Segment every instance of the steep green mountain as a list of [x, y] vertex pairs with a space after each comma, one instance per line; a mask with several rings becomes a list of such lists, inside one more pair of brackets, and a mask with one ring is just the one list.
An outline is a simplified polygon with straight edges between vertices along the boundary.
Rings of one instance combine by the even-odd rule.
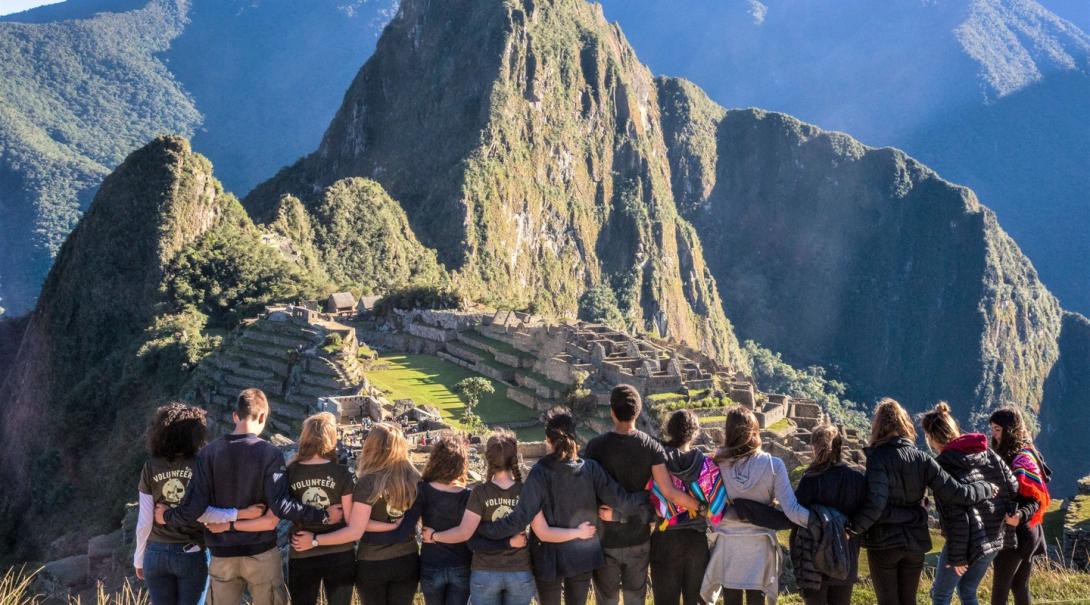
[[192, 137], [194, 147], [212, 159], [228, 188], [242, 192], [315, 145], [362, 61], [372, 50], [377, 33], [396, 7], [396, 0], [71, 0], [0, 18], [0, 305], [11, 315], [30, 310], [55, 253], [104, 178], [129, 152], [159, 134], [177, 133]]
[[1090, 275], [1083, 266], [1090, 253], [1090, 79], [1090, 2], [1081, 0], [676, 0], [601, 0], [610, 19], [616, 19], [644, 61], [657, 73], [684, 77], [700, 85], [717, 103], [730, 108], [758, 107], [786, 113], [828, 130], [843, 131], [869, 145], [898, 147], [952, 181], [972, 188], [993, 211], [1039, 271], [1042, 280], [1067, 308], [1090, 315]]
[[320, 203], [322, 189], [346, 177], [368, 177], [378, 182], [402, 205], [420, 242], [435, 249], [458, 285], [476, 299], [561, 315], [575, 315], [582, 294], [602, 283], [613, 289], [625, 323], [704, 348], [723, 360], [745, 364], [692, 226], [678, 216], [673, 198], [654, 82], [616, 27], [608, 25], [599, 8], [579, 0], [544, 3], [495, 0], [434, 3], [406, 0], [348, 91], [318, 150], [257, 188], [244, 201], [257, 217], [270, 218], [281, 195], [287, 192], [312, 207]]
[[[916, 410], [944, 398], [978, 428], [981, 416], [997, 406], [1011, 404], [1046, 415], [1080, 409], [1078, 384], [1089, 374], [1081, 356], [1090, 342], [1078, 316], [1065, 315], [1056, 299], [1041, 283], [1034, 267], [970, 189], [952, 184], [898, 150], [869, 148], [843, 134], [826, 132], [785, 115], [755, 110], [724, 110], [685, 80], [662, 78], [658, 80], [675, 194], [682, 214], [694, 224], [708, 253], [709, 264], [741, 338], [756, 339], [794, 364], [831, 367], [864, 398], [890, 394]], [[1053, 424], [1054, 444], [1078, 441], [1078, 423]], [[1070, 465], [1086, 472], [1086, 462]]]
[[[0, 534], [7, 554], [33, 548], [65, 529], [91, 534], [115, 520], [132, 488], [128, 483], [139, 465], [142, 428], [151, 406], [179, 392], [193, 364], [219, 342], [218, 334], [267, 301], [316, 295], [322, 286], [264, 240], [235, 197], [224, 193], [205, 158], [192, 152], [184, 139], [164, 136], [132, 154], [103, 183], [89, 209], [60, 250], [0, 392], [0, 444], [9, 462], [0, 473], [6, 486], [0, 506]], [[35, 526], [47, 518], [53, 530], [15, 541], [17, 527]], [[107, 511], [105, 515], [68, 514], [69, 509]]]

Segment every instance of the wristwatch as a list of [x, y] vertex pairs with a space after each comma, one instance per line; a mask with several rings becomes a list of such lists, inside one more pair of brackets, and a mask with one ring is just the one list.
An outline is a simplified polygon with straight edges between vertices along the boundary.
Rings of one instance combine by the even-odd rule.
[[317, 534], [313, 535], [312, 534], [311, 546], [315, 548], [320, 546], [318, 539]]
[[230, 521], [229, 524], [229, 530], [233, 532], [236, 531], [235, 525], [235, 521]]
[[331, 518], [329, 513], [328, 510], [326, 510], [322, 519], [322, 523], [323, 525], [327, 525], [331, 524], [330, 521]]

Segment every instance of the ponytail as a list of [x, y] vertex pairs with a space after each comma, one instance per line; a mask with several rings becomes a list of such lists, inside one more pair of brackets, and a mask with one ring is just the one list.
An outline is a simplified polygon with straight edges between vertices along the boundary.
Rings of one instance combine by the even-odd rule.
[[806, 473], [820, 473], [842, 462], [843, 452], [843, 438], [838, 428], [832, 424], [824, 423], [814, 427], [811, 437], [811, 443], [814, 453], [814, 459], [807, 469]]
[[575, 422], [569, 410], [564, 407], [555, 407], [546, 414], [545, 431], [546, 437], [552, 444], [552, 455], [561, 460], [573, 460], [577, 458], [577, 450]]

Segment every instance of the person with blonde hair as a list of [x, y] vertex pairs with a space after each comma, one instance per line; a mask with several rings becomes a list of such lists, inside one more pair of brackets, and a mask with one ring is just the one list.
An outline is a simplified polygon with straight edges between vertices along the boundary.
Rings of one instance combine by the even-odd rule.
[[[338, 436], [335, 417], [331, 413], [323, 412], [311, 416], [304, 420], [296, 454], [288, 466], [288, 481], [292, 496], [306, 505], [317, 508], [340, 504], [346, 512], [351, 510], [354, 481], [348, 469], [338, 462], [337, 455]], [[321, 585], [325, 587], [326, 601], [330, 605], [349, 605], [352, 597], [355, 573], [354, 557], [351, 544], [342, 544], [301, 551], [293, 548], [289, 551], [288, 588], [292, 603], [296, 605], [315, 605], [319, 600]], [[343, 521], [335, 525], [294, 524], [292, 531], [309, 531], [317, 534], [328, 533], [343, 528], [347, 524]]]
[[[358, 463], [357, 476], [347, 526], [333, 532], [317, 534], [306, 531], [296, 532], [292, 538], [292, 547], [301, 552], [320, 547], [358, 542], [355, 583], [363, 605], [411, 605], [416, 592], [420, 573], [415, 530], [416, 520], [413, 506], [418, 494], [420, 475], [410, 461], [408, 442], [398, 426], [388, 423], [377, 423], [372, 427], [364, 440]], [[384, 534], [382, 541], [369, 540], [371, 521], [397, 525], [397, 530]]]
[[970, 506], [966, 506], [937, 497], [936, 502], [946, 542], [940, 555], [931, 592], [933, 605], [949, 605], [956, 589], [961, 605], [978, 605], [977, 590], [986, 572], [1004, 546], [1005, 532], [1004, 520], [1013, 498], [1017, 493], [1018, 485], [1010, 469], [997, 453], [989, 449], [987, 436], [979, 433], [962, 434], [947, 402], [939, 402], [932, 410], [920, 415], [920, 421], [928, 447], [937, 454], [937, 461], [942, 468], [963, 483], [981, 480], [988, 481], [1002, 487], [995, 498]]
[[917, 591], [926, 553], [931, 550], [931, 539], [927, 524], [927, 514], [923, 504], [928, 487], [943, 501], [969, 506], [993, 497], [999, 492], [998, 486], [984, 481], [963, 484], [944, 471], [935, 459], [916, 447], [916, 431], [908, 414], [898, 402], [890, 398], [882, 398], [875, 409], [869, 445], [865, 450], [867, 458], [866, 468], [867, 494], [863, 505], [851, 518], [848, 529], [850, 534], [863, 535], [878, 605], [915, 605]]
[[[722, 592], [724, 605], [762, 605], [767, 599], [774, 603], [779, 591], [778, 581], [781, 565], [781, 551], [774, 530], [742, 519], [735, 508], [731, 506], [715, 528], [715, 541], [701, 588], [701, 595], [707, 603], [715, 603]], [[719, 466], [724, 486], [731, 499], [743, 499], [763, 505], [771, 505], [777, 502], [791, 523], [806, 527], [811, 513], [797, 501], [786, 467], [781, 459], [761, 450], [760, 426], [753, 412], [742, 406], [734, 406], [727, 411], [724, 426], [723, 443], [713, 458]]]

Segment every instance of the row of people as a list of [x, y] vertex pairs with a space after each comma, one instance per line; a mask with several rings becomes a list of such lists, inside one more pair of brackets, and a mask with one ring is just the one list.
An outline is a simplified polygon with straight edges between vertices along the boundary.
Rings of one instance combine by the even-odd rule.
[[[637, 390], [622, 384], [610, 394], [613, 429], [577, 449], [574, 417], [563, 408], [551, 411], [545, 421], [548, 451], [523, 480], [516, 438], [508, 431], [493, 432], [485, 444], [486, 481], [468, 489], [468, 445], [454, 434], [436, 440], [422, 474], [410, 462], [408, 443], [397, 426], [375, 423], [364, 441], [355, 476], [336, 462], [337, 433], [333, 416], [321, 413], [305, 420], [296, 457], [285, 467], [277, 449], [259, 438], [269, 411], [263, 393], [251, 388], [238, 396], [234, 432], [203, 447], [204, 417], [201, 410], [174, 403], [158, 410], [150, 435], [151, 455], [140, 480], [141, 512], [134, 563], [155, 605], [199, 603], [203, 600], [207, 543], [212, 600], [219, 605], [235, 605], [246, 589], [256, 603], [317, 603], [323, 586], [330, 605], [347, 605], [356, 589], [364, 605], [411, 604], [419, 586], [427, 605], [528, 604], [535, 596], [542, 605], [586, 603], [592, 586], [598, 603], [644, 604], [649, 581], [655, 603], [774, 603], [782, 561], [775, 531], [792, 527], [791, 554], [805, 603], [850, 603], [861, 547], [866, 547], [879, 604], [915, 603], [924, 556], [931, 549], [925, 495], [933, 491], [946, 539], [932, 593], [934, 603], [949, 603], [955, 589], [963, 603], [972, 603], [985, 570], [994, 563], [993, 603], [1004, 603], [1013, 590], [1017, 604], [1027, 603], [1030, 560], [1041, 549], [1040, 517], [1048, 502], [1042, 462], [1015, 410], [1001, 410], [992, 416], [992, 448], [983, 434], [962, 435], [945, 403], [920, 419], [935, 458], [916, 448], [914, 424], [899, 403], [885, 399], [876, 407], [865, 472], [843, 462], [843, 440], [835, 426], [821, 425], [812, 432], [813, 461], [794, 490], [783, 461], [761, 450], [760, 426], [751, 411], [737, 406], [726, 413], [723, 443], [710, 462], [693, 445], [701, 426], [691, 411], [676, 411], [665, 424], [663, 444], [634, 427], [642, 406]], [[821, 541], [822, 522], [840, 517], [848, 563], [839, 573], [829, 574], [828, 540]], [[711, 501], [695, 484], [710, 468], [730, 504], [716, 514], [706, 514]], [[283, 575], [274, 529], [282, 518], [293, 522], [287, 581]], [[658, 523], [647, 489], [653, 490], [670, 521]]]

